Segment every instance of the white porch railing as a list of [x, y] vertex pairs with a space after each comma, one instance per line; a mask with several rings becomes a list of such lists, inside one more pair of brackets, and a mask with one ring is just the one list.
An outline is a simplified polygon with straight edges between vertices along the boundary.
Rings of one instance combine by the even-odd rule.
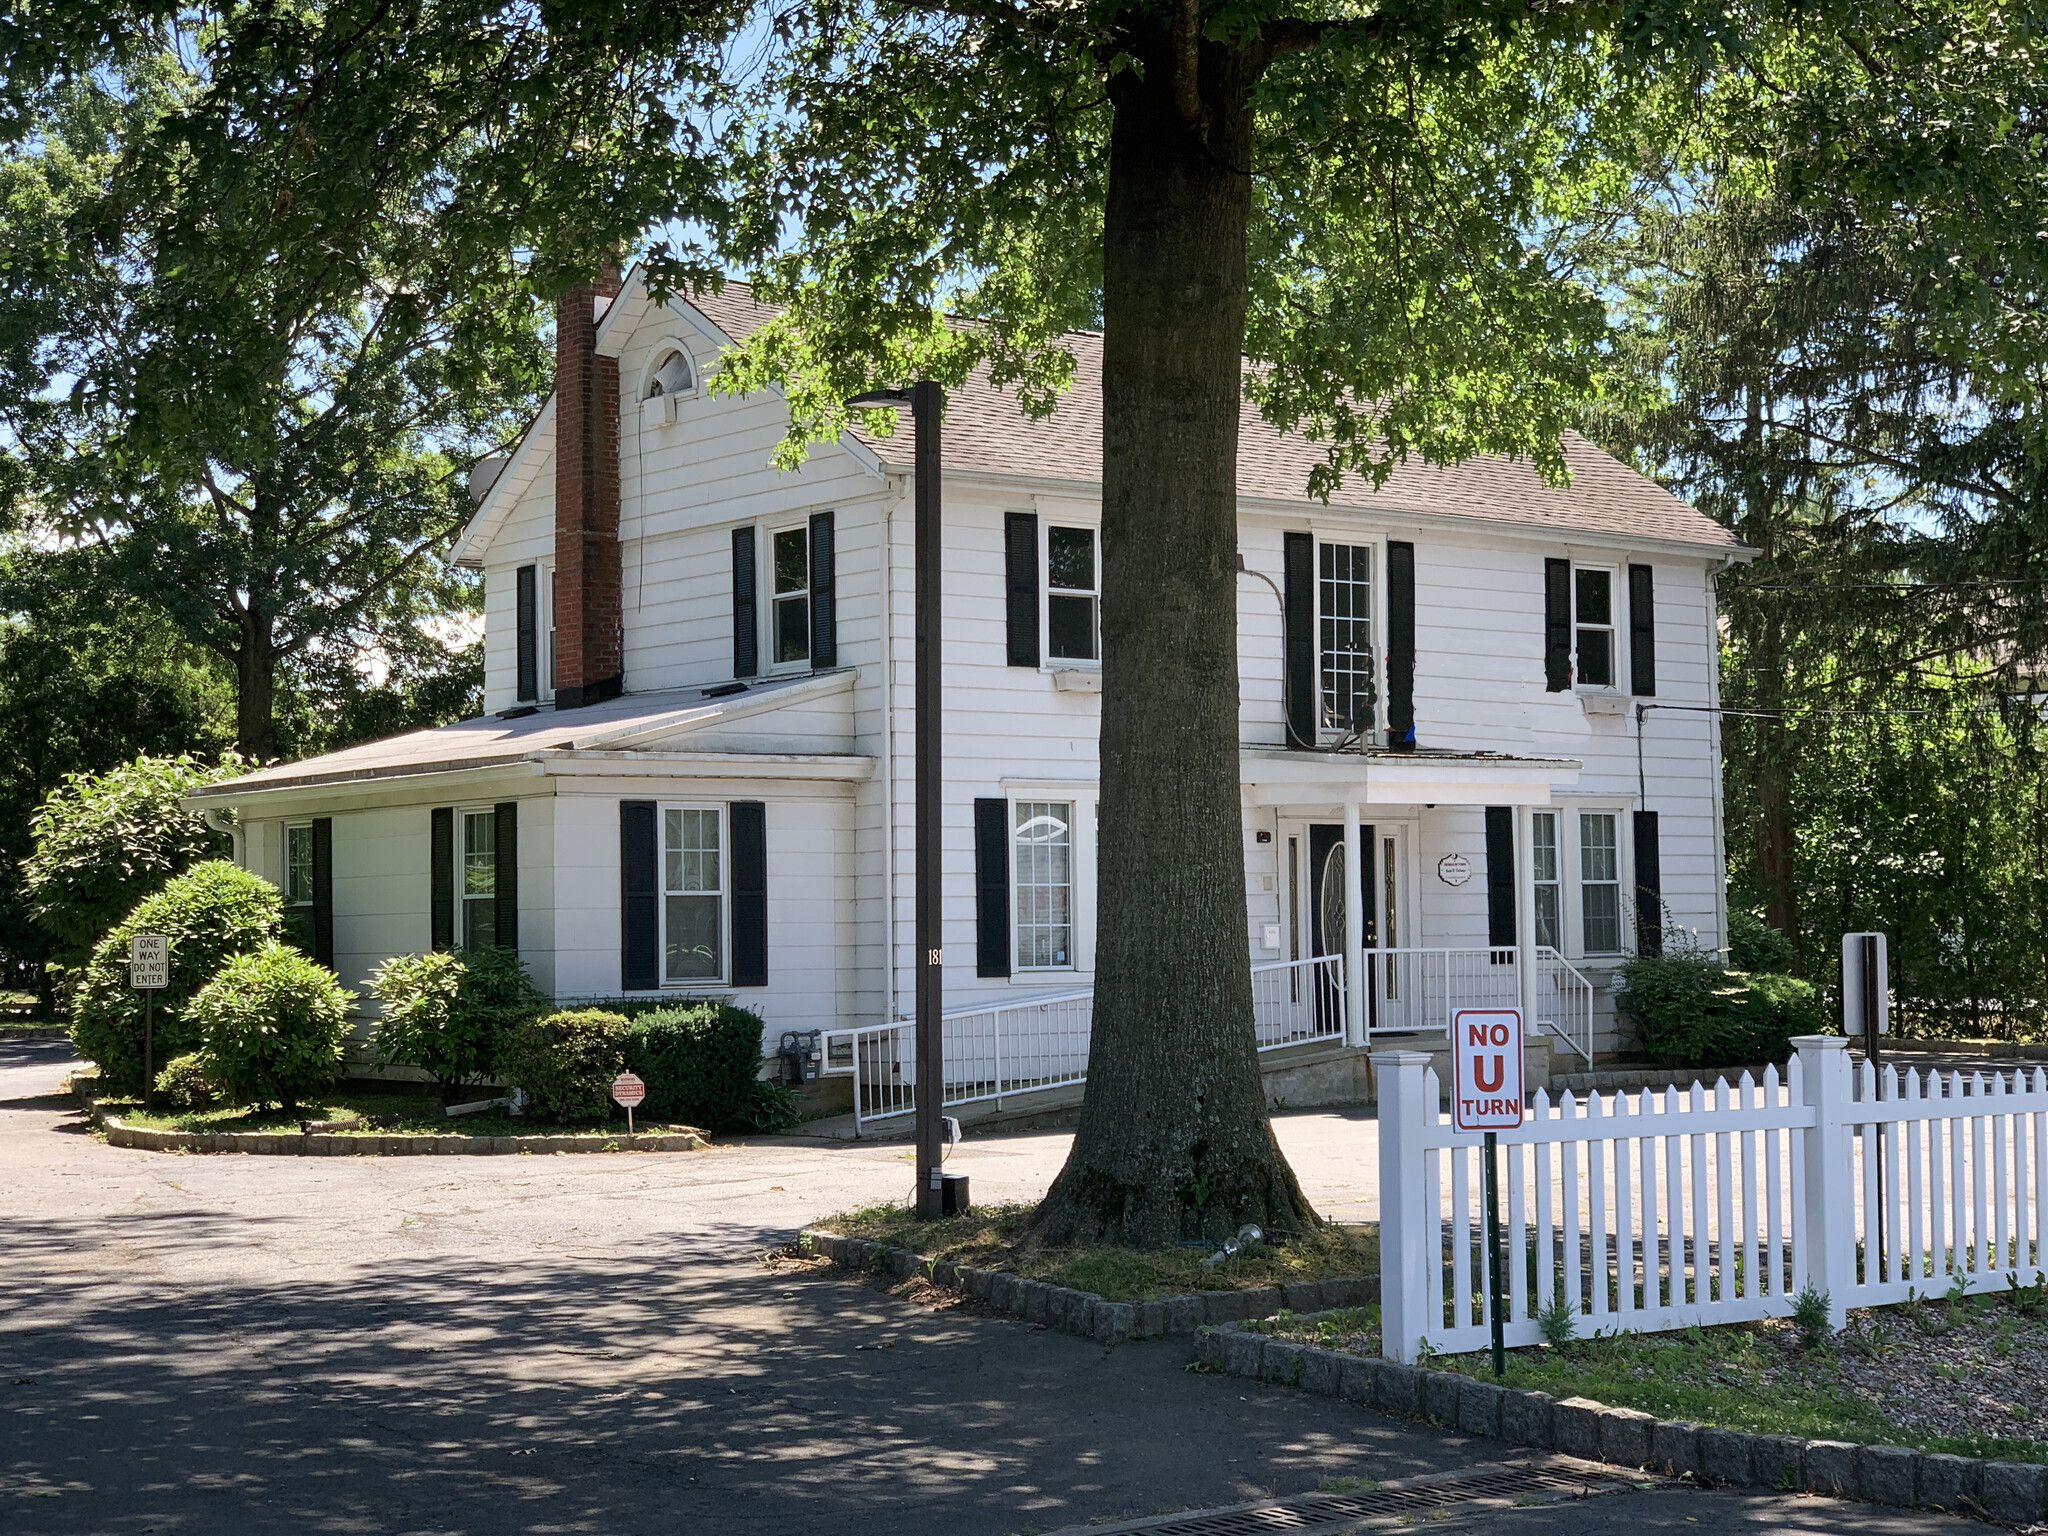
[[[1069, 1087], [1085, 1081], [1092, 1017], [1092, 991], [1083, 990], [954, 1008], [943, 1015], [945, 1075], [942, 1104], [953, 1107]], [[1451, 1011], [1464, 1006], [1511, 1006], [1516, 1000], [1514, 950], [1368, 950], [1369, 1029], [1448, 1032]], [[1344, 1037], [1344, 967], [1341, 955], [1253, 965], [1254, 1032], [1260, 1052]], [[853, 1076], [856, 1126], [913, 1112], [916, 1101], [914, 1023], [826, 1031], [826, 1073]], [[1536, 1024], [1564, 1038], [1590, 1060], [1591, 985], [1552, 951], [1538, 950]]]
[[[1419, 1032], [1448, 1034], [1452, 1013], [1464, 1007], [1516, 1007], [1520, 999], [1516, 949], [1509, 947], [1482, 948], [1394, 948], [1365, 950], [1365, 963], [1370, 982], [1368, 1024], [1371, 1033]], [[1593, 985], [1552, 947], [1537, 947], [1533, 1023], [1538, 1030], [1560, 1037], [1589, 1064], [1592, 1056]]]
[[[1500, 1132], [1507, 1345], [1539, 1342], [1538, 1315], [1558, 1298], [1581, 1332], [1665, 1330], [1788, 1314], [1802, 1285], [1827, 1295], [1835, 1327], [1847, 1309], [1943, 1293], [1956, 1283], [1974, 1293], [2037, 1282], [2047, 1270], [2048, 1073], [1899, 1080], [1889, 1069], [1880, 1102], [1866, 1068], [1852, 1077], [1844, 1038], [1803, 1037], [1782, 1081], [1775, 1068], [1736, 1084], [1551, 1101], [1539, 1092], [1522, 1128]], [[1423, 1344], [1444, 1353], [1482, 1349], [1489, 1339], [1479, 1135], [1456, 1133], [1441, 1112], [1436, 1074], [1422, 1052], [1378, 1054], [1383, 1343], [1387, 1355], [1413, 1361]]]

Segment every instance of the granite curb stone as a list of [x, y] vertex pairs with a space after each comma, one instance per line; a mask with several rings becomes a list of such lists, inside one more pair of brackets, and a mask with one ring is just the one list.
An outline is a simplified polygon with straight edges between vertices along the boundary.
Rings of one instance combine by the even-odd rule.
[[1556, 1401], [1547, 1393], [1509, 1389], [1459, 1373], [1334, 1352], [1270, 1338], [1237, 1323], [1200, 1330], [1195, 1340], [1195, 1354], [1213, 1369], [1245, 1379], [1284, 1382], [1403, 1418], [1426, 1418], [1468, 1434], [1494, 1436], [1610, 1464], [1653, 1467], [1715, 1484], [1817, 1493], [1894, 1507], [1925, 1507], [1987, 1516], [1998, 1523], [2024, 1526], [2048, 1518], [2048, 1465], [1983, 1460], [1898, 1447], [1755, 1433], [1682, 1421], [1663, 1421], [1639, 1410], [1611, 1407], [1581, 1397]]
[[1702, 1426], [1694, 1422], [1657, 1420], [1652, 1428], [1650, 1464], [1669, 1475], [1698, 1475], [1701, 1471], [1701, 1440]]
[[698, 1150], [710, 1144], [705, 1138], [688, 1133], [574, 1134], [521, 1137], [481, 1137], [429, 1134], [352, 1135], [333, 1133], [192, 1132], [131, 1126], [112, 1115], [98, 1117], [109, 1145], [139, 1150], [279, 1156], [393, 1155], [499, 1155], [524, 1152], [541, 1153], [669, 1152]]

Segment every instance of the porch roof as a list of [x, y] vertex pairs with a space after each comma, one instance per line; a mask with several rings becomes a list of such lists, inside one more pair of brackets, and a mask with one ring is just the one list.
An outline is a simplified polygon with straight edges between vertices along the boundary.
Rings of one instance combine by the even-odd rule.
[[1378, 748], [1327, 753], [1250, 746], [1241, 750], [1240, 783], [1252, 804], [1263, 807], [1357, 803], [1362, 805], [1417, 804], [1488, 805], [1547, 805], [1555, 794], [1575, 787], [1582, 764], [1576, 759], [1522, 756], [1480, 751], [1419, 750], [1401, 753]]
[[[734, 754], [677, 749], [662, 754], [662, 744], [713, 725], [730, 723], [802, 700], [850, 691], [855, 674], [849, 670], [758, 682], [728, 693], [729, 685], [628, 695], [572, 711], [556, 712], [552, 704], [411, 732], [288, 763], [281, 763], [197, 789], [185, 798], [188, 803], [233, 802], [256, 793], [510, 766], [522, 762], [547, 766], [545, 771], [572, 772], [585, 762], [595, 769], [628, 753], [640, 759], [659, 754], [676, 763], [732, 759]], [[868, 759], [814, 753], [815, 762], [843, 764], [842, 777], [865, 777]], [[788, 754], [756, 754], [745, 757], [797, 761]]]

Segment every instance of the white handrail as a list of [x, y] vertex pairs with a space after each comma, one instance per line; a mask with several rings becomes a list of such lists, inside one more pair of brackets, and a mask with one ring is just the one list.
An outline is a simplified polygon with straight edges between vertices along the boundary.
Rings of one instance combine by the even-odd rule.
[[[1072, 1087], [1085, 1082], [1092, 1023], [1093, 989], [1077, 990], [958, 1005], [942, 1013], [946, 1075], [943, 1103], [950, 1107]], [[1395, 947], [1365, 951], [1371, 1033], [1447, 1033], [1453, 1011], [1468, 1006], [1515, 1006], [1520, 995], [1513, 948]], [[1330, 955], [1252, 965], [1255, 1038], [1259, 1052], [1343, 1039], [1345, 985], [1343, 958]], [[914, 1020], [824, 1031], [827, 1074], [853, 1076], [856, 1126], [909, 1113], [915, 1106]], [[1590, 1064], [1592, 1053], [1592, 984], [1551, 947], [1539, 947], [1534, 1029], [1557, 1036]]]

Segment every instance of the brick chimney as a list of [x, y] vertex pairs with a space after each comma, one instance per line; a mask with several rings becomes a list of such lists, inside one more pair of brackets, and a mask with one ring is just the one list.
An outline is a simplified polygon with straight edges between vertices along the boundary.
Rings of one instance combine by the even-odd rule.
[[598, 355], [595, 348], [597, 301], [615, 296], [621, 286], [616, 272], [608, 269], [594, 284], [578, 284], [559, 297], [556, 307], [556, 466], [554, 604], [554, 703], [559, 711], [615, 698], [622, 692], [622, 640], [619, 459], [620, 393], [618, 359]]

